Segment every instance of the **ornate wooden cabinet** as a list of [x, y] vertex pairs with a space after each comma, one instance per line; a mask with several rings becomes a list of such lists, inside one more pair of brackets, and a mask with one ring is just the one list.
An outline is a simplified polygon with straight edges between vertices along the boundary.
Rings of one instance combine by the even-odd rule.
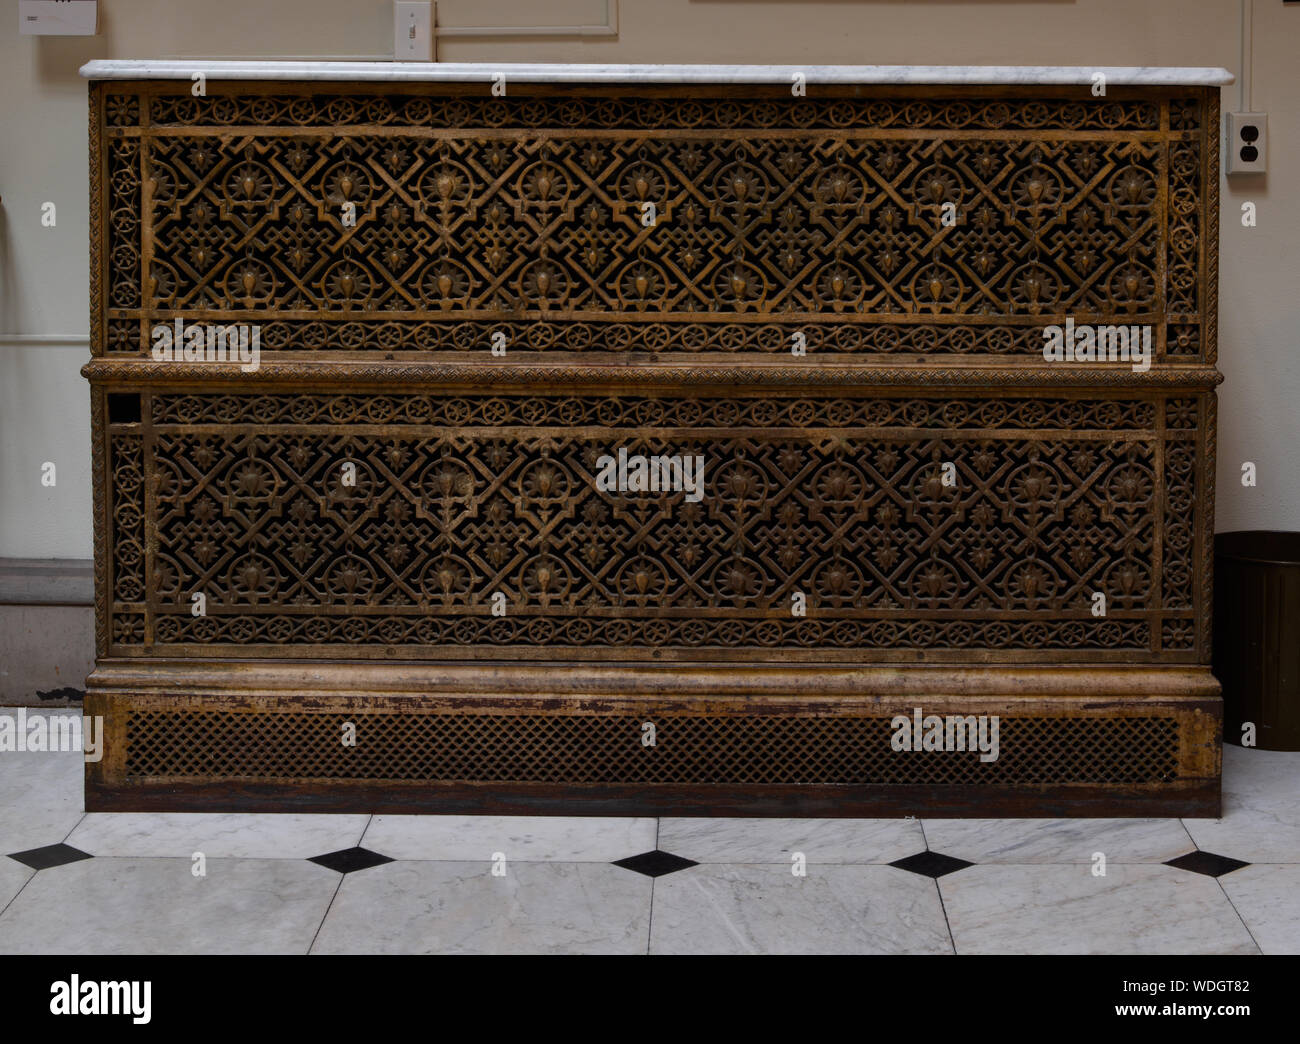
[[[202, 95], [187, 64], [92, 63], [91, 106], [93, 410], [98, 660], [86, 706], [107, 720], [107, 756], [86, 768], [88, 809], [246, 809], [821, 815], [1218, 814], [1220, 701], [1208, 667], [1215, 388], [1218, 71], [1112, 80], [1099, 98], [1085, 70], [1056, 84], [894, 84], [891, 71], [809, 70], [805, 98], [781, 69], [757, 83], [637, 82], [629, 69], [567, 70], [568, 84], [514, 68], [241, 72], [209, 63]], [[618, 456], [701, 458], [699, 489], [610, 488], [601, 475]], [[1131, 331], [1132, 359], [1045, 358], [1048, 326]], [[245, 363], [214, 358], [212, 331], [244, 326]], [[996, 725], [996, 747], [974, 751], [975, 723]]]

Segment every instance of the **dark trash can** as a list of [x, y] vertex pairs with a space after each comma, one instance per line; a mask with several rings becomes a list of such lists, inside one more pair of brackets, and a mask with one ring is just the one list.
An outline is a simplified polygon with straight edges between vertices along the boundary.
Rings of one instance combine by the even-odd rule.
[[1224, 690], [1224, 742], [1242, 745], [1244, 722], [1255, 723], [1257, 748], [1278, 751], [1300, 751], [1300, 532], [1242, 531], [1215, 536], [1213, 669]]

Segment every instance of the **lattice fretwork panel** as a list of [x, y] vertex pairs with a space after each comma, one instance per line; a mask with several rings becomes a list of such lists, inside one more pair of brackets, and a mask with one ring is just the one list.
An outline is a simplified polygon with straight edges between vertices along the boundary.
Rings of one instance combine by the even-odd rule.
[[1042, 322], [1063, 315], [1157, 325], [1157, 357], [1210, 357], [1201, 274], [1205, 251], [1207, 99], [1168, 91], [1105, 99], [1032, 97], [860, 98], [829, 90], [814, 98], [639, 97], [620, 92], [524, 90], [505, 98], [439, 94], [434, 86], [358, 95], [291, 96], [258, 89], [196, 100], [172, 85], [112, 86], [105, 97], [107, 274], [103, 344], [108, 353], [142, 354], [155, 318], [260, 317], [266, 351], [482, 352], [491, 322], [517, 352], [669, 353], [785, 351], [798, 331], [812, 354], [937, 353], [1025, 357], [1040, 353]]
[[[890, 718], [769, 715], [660, 716], [655, 748], [641, 746], [643, 715], [418, 713], [257, 713], [137, 710], [128, 719], [126, 772], [128, 779], [460, 782], [536, 784], [855, 785], [921, 785], [1152, 784], [1172, 782], [1179, 767], [1179, 722], [1172, 716], [1106, 718], [1003, 716], [998, 760], [985, 763], [975, 753], [925, 752], [902, 754], [890, 749]], [[357, 725], [357, 746], [343, 747], [338, 741], [345, 720]]]
[[[540, 655], [605, 658], [649, 651], [686, 660], [765, 649], [773, 656], [852, 658], [863, 651], [939, 650], [955, 657], [1050, 648], [1063, 656], [1187, 654], [1194, 642], [1190, 596], [1195, 400], [873, 398], [463, 395], [155, 394], [148, 396], [146, 423], [122, 426], [138, 435], [115, 440], [116, 644], [295, 650], [380, 645], [450, 655], [529, 649]], [[600, 489], [600, 460], [618, 453], [702, 458], [700, 497]], [[152, 509], [157, 537], [144, 594], [143, 515]], [[1104, 618], [1091, 611], [1097, 589], [1109, 595]], [[191, 612], [196, 593], [207, 601], [204, 614]]]

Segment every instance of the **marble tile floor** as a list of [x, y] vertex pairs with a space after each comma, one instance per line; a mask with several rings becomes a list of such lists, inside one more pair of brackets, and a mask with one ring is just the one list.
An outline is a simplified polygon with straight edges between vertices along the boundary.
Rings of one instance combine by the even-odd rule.
[[1227, 748], [1225, 752], [1225, 815], [1220, 820], [783, 820], [321, 815], [84, 814], [81, 810], [81, 760], [79, 754], [0, 753], [0, 954], [248, 953], [1300, 953], [1300, 755]]

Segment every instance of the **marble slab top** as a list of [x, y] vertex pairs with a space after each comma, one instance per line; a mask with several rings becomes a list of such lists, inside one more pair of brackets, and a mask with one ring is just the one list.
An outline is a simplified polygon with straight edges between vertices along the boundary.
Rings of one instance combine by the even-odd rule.
[[549, 83], [670, 84], [790, 84], [799, 72], [808, 84], [993, 85], [1091, 85], [1095, 74], [1102, 73], [1108, 86], [1143, 85], [1220, 86], [1234, 82], [1233, 74], [1222, 68], [1064, 66], [964, 66], [636, 64], [367, 62], [242, 60], [214, 61], [195, 58], [168, 60], [94, 60], [81, 67], [81, 76], [94, 80], [129, 79], [191, 79], [197, 72], [213, 80], [267, 80], [417, 82], [489, 82], [504, 72], [507, 82]]

